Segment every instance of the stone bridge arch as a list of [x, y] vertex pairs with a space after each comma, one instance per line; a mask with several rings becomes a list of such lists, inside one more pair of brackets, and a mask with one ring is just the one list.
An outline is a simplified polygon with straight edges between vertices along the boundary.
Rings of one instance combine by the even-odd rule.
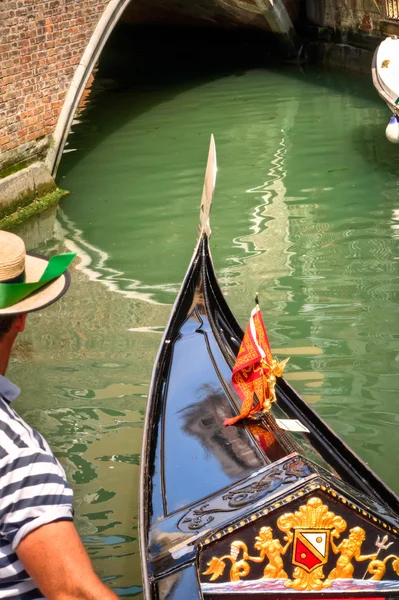
[[52, 175], [55, 176], [72, 123], [75, 114], [77, 110], [90, 76], [105, 44], [114, 28], [128, 4], [133, 0], [110, 0], [106, 6], [104, 11], [84, 51], [81, 59], [73, 76], [59, 115], [52, 138], [52, 144], [48, 152], [46, 159], [46, 165]]
[[[52, 175], [56, 174], [62, 154], [73, 120], [89, 78], [105, 44], [115, 26], [128, 5], [135, 2], [135, 0], [110, 0], [105, 9], [85, 49], [80, 62], [74, 74], [68, 90], [53, 134], [53, 142], [46, 158], [46, 164]], [[248, 7], [253, 6], [251, 12], [264, 18], [271, 31], [279, 36], [286, 36], [291, 40], [293, 36], [293, 25], [288, 11], [283, 0], [231, 0], [217, 0], [221, 7], [228, 12], [234, 11], [238, 13], [243, 10], [249, 11]]]
[[[149, 8], [147, 0], [28, 0], [3, 0], [0, 7], [0, 49], [2, 60], [2, 88], [0, 92], [0, 218], [16, 204], [27, 204], [55, 187], [55, 176], [72, 122], [93, 69], [112, 31], [125, 12], [133, 11], [139, 16]], [[187, 0], [186, 6], [189, 18], [201, 19], [201, 10], [207, 11], [207, 21], [231, 23], [235, 26], [249, 26], [271, 31], [288, 39], [293, 39], [292, 16], [296, 14], [300, 0], [204, 0], [194, 3]], [[161, 20], [173, 4], [173, 0], [153, 0], [152, 10]]]

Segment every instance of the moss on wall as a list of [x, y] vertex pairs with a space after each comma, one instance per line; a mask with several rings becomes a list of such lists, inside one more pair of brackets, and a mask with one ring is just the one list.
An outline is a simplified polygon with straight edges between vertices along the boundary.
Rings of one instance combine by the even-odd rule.
[[31, 200], [24, 200], [16, 205], [0, 210], [0, 229], [9, 230], [17, 226], [30, 217], [43, 211], [56, 204], [65, 196], [69, 194], [68, 191], [57, 188], [57, 189], [37, 199]]
[[9, 166], [5, 168], [0, 171], [0, 179], [4, 178], [26, 168], [28, 166], [34, 161], [31, 160], [29, 161], [24, 161], [14, 165]]

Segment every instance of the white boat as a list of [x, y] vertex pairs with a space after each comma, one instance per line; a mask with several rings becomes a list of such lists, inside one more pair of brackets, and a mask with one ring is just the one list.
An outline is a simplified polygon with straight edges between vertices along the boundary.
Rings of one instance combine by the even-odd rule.
[[373, 83], [378, 93], [388, 106], [393, 114], [386, 130], [387, 139], [393, 143], [399, 143], [399, 39], [397, 36], [388, 37], [379, 45], [374, 54], [372, 64], [372, 73]]

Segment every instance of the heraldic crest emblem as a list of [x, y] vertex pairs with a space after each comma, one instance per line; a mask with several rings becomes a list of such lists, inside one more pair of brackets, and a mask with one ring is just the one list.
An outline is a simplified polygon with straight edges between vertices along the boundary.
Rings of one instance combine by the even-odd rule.
[[327, 563], [328, 559], [328, 551], [330, 530], [324, 529], [314, 530], [316, 529], [303, 529], [299, 528], [294, 530], [293, 546], [292, 563], [310, 573], [319, 567]]

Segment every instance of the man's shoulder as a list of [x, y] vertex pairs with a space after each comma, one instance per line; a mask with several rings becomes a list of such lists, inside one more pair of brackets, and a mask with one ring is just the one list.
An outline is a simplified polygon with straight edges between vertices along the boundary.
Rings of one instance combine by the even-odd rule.
[[0, 459], [4, 458], [7, 454], [12, 454], [22, 449], [27, 448], [37, 449], [49, 454], [53, 454], [44, 437], [33, 428], [5, 401], [1, 397], [0, 402]]
[[73, 520], [72, 502], [73, 498], [73, 492], [66, 479], [64, 470], [51, 452], [44, 451], [39, 448], [16, 448], [0, 461], [0, 477], [2, 488], [0, 499], [0, 539], [5, 538], [11, 545], [14, 552], [22, 539], [33, 530], [48, 523], [61, 520]]
[[18, 415], [15, 410], [3, 401], [0, 401], [0, 478], [11, 477], [23, 478], [27, 472], [35, 472], [38, 476], [42, 473], [55, 473], [64, 479], [67, 487], [65, 471], [54, 455], [46, 441], [40, 433], [26, 423], [24, 419]]
[[15, 447], [0, 459], [0, 479], [2, 483], [2, 489], [10, 483], [20, 482], [20, 485], [25, 485], [27, 478], [33, 483], [41, 485], [44, 482], [48, 482], [53, 480], [63, 484], [66, 488], [70, 488], [66, 478], [65, 471], [59, 462], [51, 452], [44, 451], [39, 448], [31, 447], [21, 448]]

